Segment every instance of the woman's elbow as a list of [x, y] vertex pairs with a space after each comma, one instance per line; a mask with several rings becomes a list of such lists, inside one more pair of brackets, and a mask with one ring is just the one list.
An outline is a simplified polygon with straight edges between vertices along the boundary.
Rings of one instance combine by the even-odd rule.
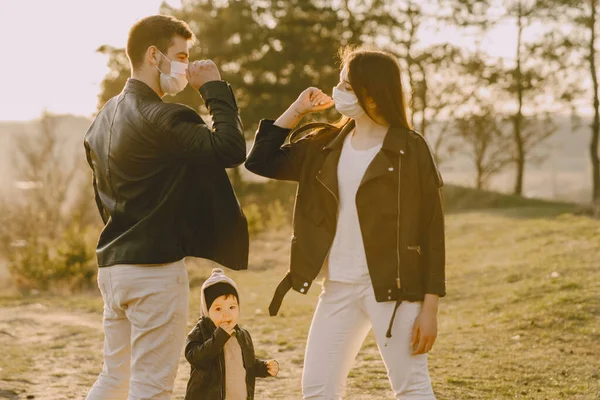
[[266, 176], [265, 165], [265, 163], [260, 161], [257, 157], [252, 157], [254, 156], [250, 155], [245, 162], [244, 165], [247, 170], [255, 174], [262, 176]]

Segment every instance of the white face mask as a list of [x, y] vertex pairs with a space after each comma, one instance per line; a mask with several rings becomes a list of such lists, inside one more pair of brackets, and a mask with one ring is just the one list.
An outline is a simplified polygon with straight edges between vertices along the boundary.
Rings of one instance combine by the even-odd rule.
[[355, 94], [333, 87], [333, 99], [335, 104], [335, 108], [343, 115], [350, 118], [357, 119], [363, 116], [365, 112], [363, 108], [360, 105], [358, 99]]
[[161, 51], [158, 52], [171, 62], [170, 75], [165, 74], [157, 67], [160, 73], [160, 86], [162, 91], [166, 94], [174, 95], [184, 90], [188, 83], [186, 75], [186, 72], [188, 65], [184, 63], [176, 61], [172, 61], [167, 58]]

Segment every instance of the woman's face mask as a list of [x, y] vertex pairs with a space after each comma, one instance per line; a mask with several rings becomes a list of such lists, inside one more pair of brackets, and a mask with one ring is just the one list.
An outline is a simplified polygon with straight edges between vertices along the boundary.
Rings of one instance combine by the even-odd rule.
[[164, 74], [157, 65], [157, 68], [160, 73], [160, 83], [161, 91], [167, 94], [174, 95], [184, 90], [188, 83], [186, 73], [188, 65], [184, 63], [176, 61], [172, 61], [167, 58], [163, 53], [159, 51], [159, 53], [169, 61], [171, 65], [170, 74]]
[[333, 99], [335, 104], [335, 108], [343, 115], [350, 118], [357, 119], [363, 116], [365, 112], [363, 108], [360, 105], [358, 99], [355, 94], [335, 87], [333, 89]]

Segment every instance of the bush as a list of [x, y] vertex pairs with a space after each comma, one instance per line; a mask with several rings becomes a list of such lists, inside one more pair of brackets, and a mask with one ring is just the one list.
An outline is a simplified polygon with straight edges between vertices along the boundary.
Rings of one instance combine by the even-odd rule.
[[13, 160], [17, 174], [15, 178], [27, 184], [18, 191], [4, 194], [0, 198], [0, 256], [8, 260], [8, 267], [18, 289], [25, 294], [32, 291], [49, 291], [72, 292], [95, 286], [96, 267], [94, 257], [95, 238], [88, 234], [88, 230], [97, 228], [98, 217], [88, 179], [80, 180], [83, 170], [89, 177], [89, 169], [86, 165], [83, 151], [79, 150], [73, 157], [65, 157], [64, 140], [59, 131], [61, 127], [60, 118], [45, 113], [39, 121], [39, 131], [30, 135], [18, 136], [14, 143]]
[[267, 202], [261, 207], [258, 203], [251, 203], [243, 207], [247, 219], [249, 232], [251, 235], [260, 233], [269, 230], [277, 230], [289, 225], [291, 220], [292, 206], [286, 207], [281, 200], [278, 199], [273, 201]]
[[259, 207], [255, 202], [244, 207], [244, 212], [247, 220], [248, 226], [248, 230], [250, 235], [262, 232], [265, 230], [265, 223], [263, 219], [263, 215]]
[[34, 291], [47, 291], [59, 293], [71, 293], [91, 288], [95, 286], [96, 269], [94, 245], [86, 238], [89, 237], [76, 220], [65, 232], [62, 237], [56, 238], [42, 237], [34, 235], [26, 239], [15, 242], [9, 256], [9, 270], [19, 291], [24, 294], [28, 294]]
[[273, 230], [277, 230], [289, 225], [290, 221], [290, 216], [292, 212], [291, 207], [288, 209], [286, 209], [281, 200], [276, 200], [267, 206], [266, 217], [266, 221], [265, 221], [267, 229]]

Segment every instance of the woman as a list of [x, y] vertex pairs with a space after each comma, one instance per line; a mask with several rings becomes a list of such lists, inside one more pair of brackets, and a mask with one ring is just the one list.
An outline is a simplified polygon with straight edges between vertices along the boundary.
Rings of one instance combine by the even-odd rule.
[[[325, 279], [308, 337], [302, 384], [304, 399], [341, 399], [352, 364], [369, 330], [373, 329], [396, 399], [435, 400], [427, 368], [427, 354], [436, 339], [438, 298], [445, 295], [445, 259], [444, 222], [441, 198], [442, 180], [424, 138], [412, 130], [408, 119], [398, 62], [392, 55], [379, 51], [347, 48], [343, 51], [340, 81], [334, 89], [332, 99], [316, 88], [306, 89], [277, 121], [262, 120], [245, 167], [256, 174], [275, 179], [295, 181], [299, 183], [295, 207], [290, 270], [278, 287], [270, 307], [270, 314], [275, 316], [286, 292], [291, 288], [305, 294], [321, 272]], [[310, 124], [293, 133], [290, 144], [283, 144], [291, 129], [307, 114], [334, 106], [345, 117], [336, 125]], [[309, 133], [299, 141], [294, 139], [302, 133]]]

